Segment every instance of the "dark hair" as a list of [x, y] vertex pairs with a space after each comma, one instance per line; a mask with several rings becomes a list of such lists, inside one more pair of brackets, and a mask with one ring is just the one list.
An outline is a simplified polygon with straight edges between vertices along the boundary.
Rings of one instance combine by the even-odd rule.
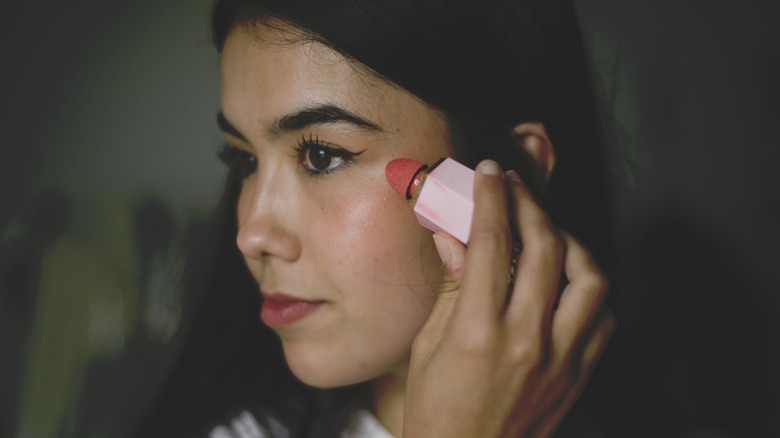
[[[298, 29], [303, 37], [329, 46], [364, 70], [394, 83], [446, 115], [458, 160], [471, 167], [484, 158], [496, 159], [504, 169], [515, 169], [530, 184], [555, 223], [580, 239], [608, 273], [612, 264], [612, 230], [609, 182], [601, 122], [589, 65], [572, 2], [564, 0], [216, 0], [212, 15], [213, 40], [220, 51], [233, 25], [283, 25]], [[312, 405], [295, 401], [317, 399], [321, 405], [324, 392], [303, 387], [282, 366], [283, 356], [273, 336], [257, 322], [258, 298], [251, 281], [239, 280], [248, 277], [235, 245], [234, 207], [238, 181], [232, 174], [216, 226], [225, 244], [219, 246], [218, 265], [206, 290], [177, 364], [158, 402], [158, 407], [143, 433], [182, 433], [176, 424], [185, 424], [193, 417], [203, 420], [234, 403], [247, 403], [267, 397], [281, 386], [289, 396], [286, 400], [276, 399], [272, 402], [302, 413]], [[513, 126], [530, 120], [543, 123], [556, 151], [556, 167], [545, 190], [536, 167], [513, 136]], [[356, 397], [357, 389], [335, 403]], [[178, 402], [178, 411], [165, 407]]]
[[[295, 0], [220, 0], [215, 3], [212, 19], [214, 41], [220, 51], [232, 26], [238, 23], [250, 25], [281, 23], [296, 27], [308, 38], [326, 45], [374, 73], [396, 84], [444, 113], [452, 130], [455, 150], [459, 161], [472, 167], [485, 158], [495, 159], [506, 169], [515, 169], [529, 183], [556, 224], [581, 239], [606, 270], [611, 270], [612, 234], [609, 176], [604, 144], [603, 128], [586, 51], [573, 5], [568, 0], [377, 0]], [[543, 123], [553, 143], [558, 161], [544, 195], [538, 169], [513, 138], [512, 127], [527, 120]]]

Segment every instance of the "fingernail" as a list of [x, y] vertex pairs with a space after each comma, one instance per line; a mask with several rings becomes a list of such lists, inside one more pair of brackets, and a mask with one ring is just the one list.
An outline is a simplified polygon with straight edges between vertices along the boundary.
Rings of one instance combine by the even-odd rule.
[[434, 234], [433, 237], [436, 248], [442, 262], [443, 266], [447, 264], [451, 257], [451, 253], [449, 247], [447, 243], [441, 236]]
[[506, 172], [506, 177], [510, 180], [517, 182], [522, 182], [521, 178], [517, 172], [513, 170], [510, 170]]
[[491, 160], [486, 160], [481, 162], [479, 166], [479, 170], [483, 175], [488, 176], [498, 176], [500, 172], [500, 168], [496, 162]]

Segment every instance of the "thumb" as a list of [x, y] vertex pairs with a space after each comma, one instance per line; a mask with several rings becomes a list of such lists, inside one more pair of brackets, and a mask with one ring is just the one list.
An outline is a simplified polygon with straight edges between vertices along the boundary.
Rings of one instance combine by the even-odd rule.
[[456, 239], [448, 234], [441, 232], [437, 232], [433, 234], [434, 243], [442, 263], [443, 277], [440, 292], [447, 292], [455, 289], [459, 289], [463, 274], [463, 269], [466, 258], [466, 247]]
[[437, 232], [433, 236], [435, 246], [442, 261], [442, 280], [429, 318], [415, 339], [415, 349], [418, 355], [427, 356], [438, 343], [442, 336], [459, 293], [466, 259], [466, 247], [449, 234]]

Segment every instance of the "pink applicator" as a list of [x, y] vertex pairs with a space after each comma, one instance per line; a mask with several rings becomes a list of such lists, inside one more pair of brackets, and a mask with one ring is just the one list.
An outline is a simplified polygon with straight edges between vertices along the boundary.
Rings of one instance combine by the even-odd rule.
[[450, 158], [441, 159], [430, 167], [416, 160], [401, 158], [390, 161], [385, 168], [385, 175], [390, 185], [402, 196], [411, 201], [415, 214], [420, 224], [433, 231], [445, 231], [463, 243], [467, 245], [471, 225], [473, 209], [473, 189], [474, 171]]

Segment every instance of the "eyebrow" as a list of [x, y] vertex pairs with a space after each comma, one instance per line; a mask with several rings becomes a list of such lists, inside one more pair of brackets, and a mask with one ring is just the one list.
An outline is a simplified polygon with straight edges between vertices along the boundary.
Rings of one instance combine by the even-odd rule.
[[247, 142], [247, 139], [227, 120], [222, 111], [219, 111], [217, 115], [217, 123], [221, 131], [224, 133], [232, 135], [238, 138], [242, 141]]
[[[306, 107], [293, 113], [284, 116], [273, 123], [269, 131], [275, 135], [298, 131], [315, 124], [338, 123], [346, 123], [362, 130], [373, 132], [379, 132], [383, 131], [380, 126], [340, 107], [330, 104], [325, 104], [310, 107]], [[232, 135], [246, 142], [246, 139], [225, 117], [221, 110], [217, 116], [217, 122], [220, 129], [224, 132]]]
[[285, 116], [278, 120], [273, 126], [272, 130], [276, 132], [287, 132], [300, 130], [314, 124], [335, 123], [337, 122], [346, 123], [367, 131], [383, 131], [377, 124], [368, 121], [355, 114], [337, 106], [330, 104], [325, 104], [306, 108]]

